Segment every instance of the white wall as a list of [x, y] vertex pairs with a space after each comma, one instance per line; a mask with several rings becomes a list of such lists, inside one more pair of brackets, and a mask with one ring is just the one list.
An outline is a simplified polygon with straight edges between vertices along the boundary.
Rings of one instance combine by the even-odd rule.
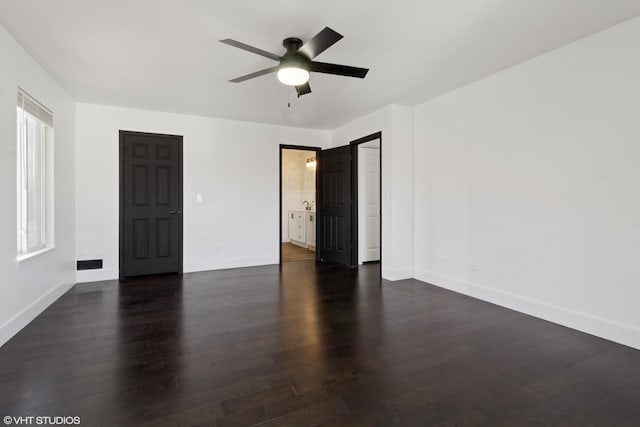
[[[76, 107], [77, 171], [77, 254], [79, 259], [104, 259], [103, 270], [78, 271], [78, 282], [117, 278], [118, 274], [118, 208], [119, 203], [118, 170], [118, 130], [125, 130], [184, 135], [184, 272], [277, 263], [279, 251], [279, 144], [304, 145], [326, 147], [330, 140], [329, 132], [268, 125], [79, 103]], [[203, 203], [196, 202], [196, 194], [203, 194]]]
[[446, 287], [607, 338], [640, 348], [640, 55], [640, 19], [635, 19], [418, 106], [415, 111], [415, 278]]
[[381, 166], [382, 182], [382, 256], [381, 261], [383, 277], [392, 281], [413, 277], [413, 108], [396, 105], [390, 105], [333, 131], [331, 141], [332, 147], [347, 145], [352, 141], [382, 131], [382, 162]]
[[313, 211], [315, 211], [316, 201], [316, 171], [315, 167], [307, 167], [306, 160], [311, 157], [316, 157], [316, 152], [313, 151], [287, 149], [282, 151], [282, 242], [290, 242], [288, 230], [289, 219], [288, 212], [294, 210], [305, 210], [304, 201], [308, 201]]
[[[5, 202], [0, 215], [0, 343], [3, 344], [73, 285], [75, 279], [74, 174], [74, 102], [0, 25], [0, 138], [2, 142], [0, 160], [0, 199]], [[55, 249], [30, 260], [24, 261], [18, 266], [16, 262], [17, 247], [16, 238], [17, 217], [16, 208], [17, 201], [16, 182], [16, 96], [18, 87], [22, 88], [54, 112], [54, 156]]]

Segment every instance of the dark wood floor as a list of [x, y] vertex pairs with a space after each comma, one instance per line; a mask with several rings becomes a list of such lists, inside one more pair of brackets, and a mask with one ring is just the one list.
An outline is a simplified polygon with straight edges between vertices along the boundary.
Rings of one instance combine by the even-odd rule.
[[288, 243], [282, 243], [282, 262], [295, 262], [300, 261], [315, 260], [316, 256], [315, 252], [309, 249], [303, 248], [287, 242]]
[[640, 352], [534, 318], [414, 281], [380, 282], [377, 263], [352, 270], [329, 266], [316, 267], [312, 261], [271, 266], [130, 280], [77, 285], [0, 350], [0, 416], [81, 416], [83, 425], [126, 426], [138, 425], [301, 426], [403, 426], [640, 425]]

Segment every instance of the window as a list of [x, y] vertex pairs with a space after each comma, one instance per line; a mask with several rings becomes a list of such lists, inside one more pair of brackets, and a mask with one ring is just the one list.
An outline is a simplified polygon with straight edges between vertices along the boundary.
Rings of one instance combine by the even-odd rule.
[[53, 115], [49, 110], [23, 91], [19, 91], [17, 100], [17, 244], [18, 259], [41, 252], [53, 246]]

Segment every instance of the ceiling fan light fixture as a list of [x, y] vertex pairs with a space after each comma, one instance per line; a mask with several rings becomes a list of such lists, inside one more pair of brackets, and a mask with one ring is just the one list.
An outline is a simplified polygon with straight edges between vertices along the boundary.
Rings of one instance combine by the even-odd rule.
[[279, 69], [277, 73], [278, 80], [282, 83], [286, 85], [293, 86], [298, 86], [307, 83], [309, 79], [309, 73], [306, 69], [294, 66], [286, 66]]
[[232, 39], [224, 39], [220, 42], [267, 58], [280, 63], [276, 66], [271, 67], [238, 77], [230, 80], [230, 82], [238, 83], [276, 72], [279, 82], [289, 86], [294, 86], [298, 97], [311, 93], [311, 88], [308, 82], [310, 72], [329, 74], [348, 77], [364, 78], [369, 69], [338, 64], [334, 64], [314, 61], [312, 60], [344, 37], [330, 28], [326, 27], [305, 43], [298, 37], [288, 37], [283, 40], [283, 46], [287, 51], [281, 56]]

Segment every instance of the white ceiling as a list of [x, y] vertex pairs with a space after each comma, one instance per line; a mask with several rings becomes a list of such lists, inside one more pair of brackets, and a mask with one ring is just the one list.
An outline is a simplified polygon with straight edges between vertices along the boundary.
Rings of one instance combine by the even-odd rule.
[[[316, 2], [296, 0], [228, 1], [184, 0], [0, 0], [0, 22], [77, 101], [330, 130], [390, 103], [414, 105], [640, 14], [640, 0], [325, 0]], [[345, 36], [316, 60], [371, 68], [365, 80], [312, 73], [310, 82], [313, 92], [297, 100], [294, 89], [279, 84], [274, 73], [237, 85], [226, 80], [277, 64], [267, 59], [217, 42], [222, 38], [232, 38], [282, 55], [281, 40], [290, 35], [307, 40], [327, 25]]]

